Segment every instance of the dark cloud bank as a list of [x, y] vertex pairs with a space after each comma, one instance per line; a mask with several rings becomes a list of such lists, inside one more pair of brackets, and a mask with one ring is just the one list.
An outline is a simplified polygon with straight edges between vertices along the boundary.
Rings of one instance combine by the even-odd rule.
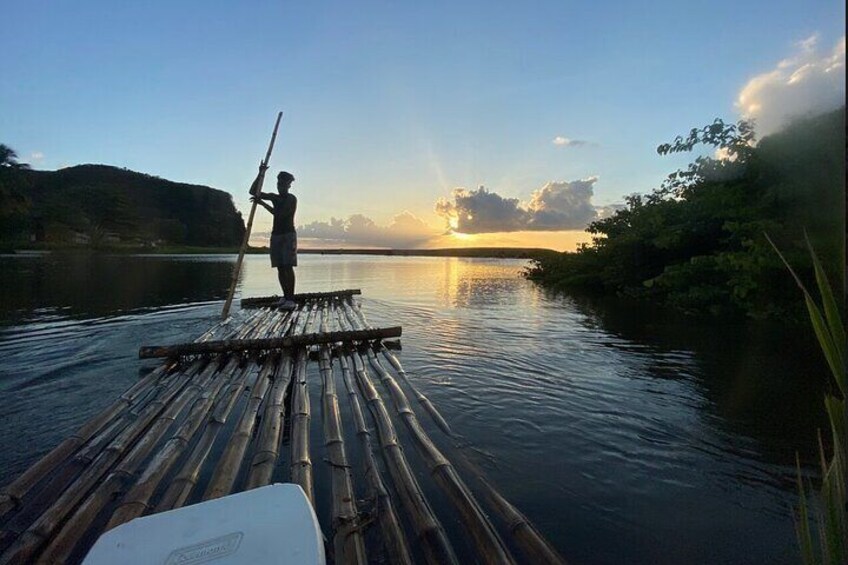
[[585, 179], [568, 182], [550, 182], [532, 194], [530, 201], [525, 204], [514, 198], [505, 198], [482, 187], [476, 190], [454, 189], [451, 199], [440, 199], [436, 204], [436, 212], [446, 220], [453, 231], [470, 234], [481, 233], [523, 231], [582, 230], [591, 222], [611, 213], [615, 207], [603, 208], [592, 205], [593, 186], [599, 177], [592, 176]]

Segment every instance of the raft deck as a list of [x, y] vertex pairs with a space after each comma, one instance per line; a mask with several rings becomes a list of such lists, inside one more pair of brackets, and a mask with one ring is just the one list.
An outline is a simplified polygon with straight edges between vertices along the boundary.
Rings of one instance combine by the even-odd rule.
[[[299, 295], [295, 311], [276, 311], [276, 297], [242, 300], [242, 308], [256, 308], [237, 323], [216, 324], [192, 344], [142, 347], [139, 355], [165, 357], [166, 361], [127, 390], [121, 397], [0, 491], [0, 563], [45, 562], [80, 562], [101, 533], [133, 519], [281, 481], [299, 484], [315, 506], [315, 465], [321, 465], [331, 501], [329, 515], [321, 521], [329, 558], [339, 563], [365, 563], [375, 556], [392, 563], [459, 563], [458, 557], [441, 522], [424, 492], [436, 487], [450, 504], [452, 521], [458, 515], [476, 558], [485, 563], [563, 563], [562, 559], [529, 521], [488, 483], [471, 460], [456, 454], [462, 473], [430, 439], [406, 394], [411, 391], [420, 411], [435, 422], [446, 439], [454, 438], [452, 430], [430, 401], [414, 387], [396, 356], [380, 343], [383, 338], [400, 336], [400, 328], [371, 328], [354, 296], [357, 290]], [[400, 443], [397, 429], [402, 427], [431, 473], [429, 477], [414, 473]], [[307, 364], [317, 362], [322, 386], [308, 388]], [[320, 405], [321, 433], [310, 431], [315, 404]], [[470, 478], [487, 505], [483, 506], [466, 483]], [[353, 473], [349, 460], [358, 460], [364, 469]], [[312, 463], [315, 452], [323, 453], [324, 460]]]

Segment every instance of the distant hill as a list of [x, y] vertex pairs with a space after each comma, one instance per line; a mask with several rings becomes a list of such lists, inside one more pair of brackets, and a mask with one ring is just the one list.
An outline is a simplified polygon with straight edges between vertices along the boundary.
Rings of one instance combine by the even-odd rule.
[[49, 244], [113, 245], [118, 244], [145, 245], [238, 246], [246, 230], [241, 215], [235, 208], [231, 195], [226, 192], [206, 186], [173, 182], [158, 177], [106, 165], [81, 165], [53, 171], [0, 168], [0, 238], [8, 243], [37, 241]]

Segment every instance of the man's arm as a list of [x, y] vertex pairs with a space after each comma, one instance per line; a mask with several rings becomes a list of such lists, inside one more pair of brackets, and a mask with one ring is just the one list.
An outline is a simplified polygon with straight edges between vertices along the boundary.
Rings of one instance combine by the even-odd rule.
[[258, 196], [254, 196], [250, 198], [252, 202], [255, 202], [261, 205], [269, 212], [273, 214], [273, 208], [264, 202]]
[[251, 195], [255, 195], [259, 190], [259, 183], [260, 179], [264, 178], [264, 174], [268, 167], [262, 161], [260, 164], [260, 172], [255, 179], [251, 185], [249, 192]]

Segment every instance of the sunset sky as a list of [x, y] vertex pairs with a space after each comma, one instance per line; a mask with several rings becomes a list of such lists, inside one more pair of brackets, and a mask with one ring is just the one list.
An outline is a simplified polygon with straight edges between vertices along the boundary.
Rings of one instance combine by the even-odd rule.
[[[268, 142], [276, 111], [285, 112], [271, 166], [295, 174], [300, 238], [313, 246], [438, 247], [476, 245], [535, 246], [569, 249], [587, 238], [581, 229], [632, 193], [649, 191], [691, 157], [659, 157], [655, 146], [718, 117], [732, 121], [744, 116], [757, 118], [760, 135], [775, 131], [790, 116], [834, 108], [844, 100], [845, 10], [842, 0], [783, 1], [506, 2], [51, 2], [37, 1], [4, 4], [0, 35], [0, 139], [36, 169], [52, 169], [83, 163], [103, 163], [230, 191], [242, 212], [250, 208], [245, 194]], [[254, 228], [258, 242], [270, 228], [269, 214], [261, 211]]]

